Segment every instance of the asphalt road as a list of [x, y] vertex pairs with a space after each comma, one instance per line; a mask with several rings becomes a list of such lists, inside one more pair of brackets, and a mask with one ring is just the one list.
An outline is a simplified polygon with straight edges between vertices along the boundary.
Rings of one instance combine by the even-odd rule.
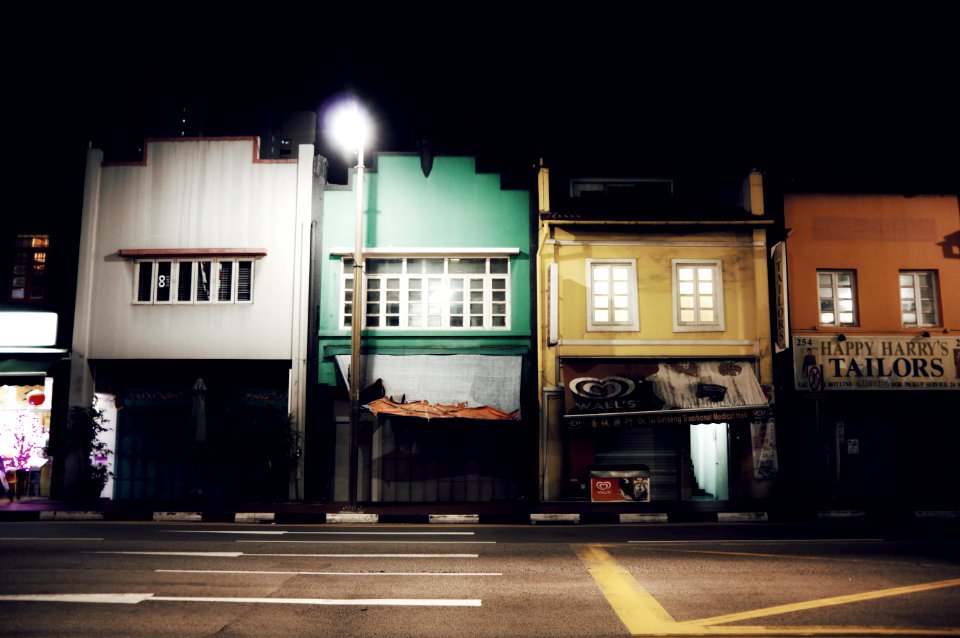
[[698, 524], [484, 526], [474, 525], [276, 525], [78, 522], [0, 523], [0, 625], [4, 636], [178, 636], [521, 636], [714, 635], [947, 635], [960, 636], [960, 540], [954, 525], [884, 529], [861, 525]]

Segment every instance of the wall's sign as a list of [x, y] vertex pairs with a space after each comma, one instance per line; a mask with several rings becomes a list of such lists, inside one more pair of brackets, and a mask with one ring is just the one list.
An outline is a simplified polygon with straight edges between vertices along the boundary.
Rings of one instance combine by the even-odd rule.
[[[793, 337], [794, 353], [794, 376], [796, 389], [815, 391], [895, 389], [904, 390], [960, 390], [960, 337], [926, 337], [848, 336], [842, 342], [835, 336], [797, 336]], [[822, 388], [810, 387], [814, 382], [821, 384]]]
[[790, 340], [788, 317], [787, 276], [787, 268], [784, 242], [779, 242], [770, 250], [773, 262], [775, 290], [775, 316], [776, 320], [775, 341], [775, 351], [780, 352], [789, 348]]

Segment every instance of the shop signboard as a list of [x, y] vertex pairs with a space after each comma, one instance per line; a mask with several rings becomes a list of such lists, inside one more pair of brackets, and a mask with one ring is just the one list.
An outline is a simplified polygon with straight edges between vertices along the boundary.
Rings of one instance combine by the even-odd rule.
[[817, 335], [793, 337], [795, 389], [815, 392], [845, 390], [960, 390], [960, 337], [891, 336], [860, 336]]
[[565, 402], [564, 417], [570, 428], [596, 429], [664, 425], [679, 425], [736, 420], [765, 420], [769, 403], [758, 382], [751, 362], [730, 360], [565, 359], [562, 363]]

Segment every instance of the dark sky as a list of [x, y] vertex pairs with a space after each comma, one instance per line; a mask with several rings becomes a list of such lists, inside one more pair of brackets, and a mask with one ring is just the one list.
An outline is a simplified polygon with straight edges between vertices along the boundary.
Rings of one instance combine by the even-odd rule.
[[[472, 153], [507, 169], [529, 165], [537, 158], [593, 157], [660, 170], [759, 167], [789, 175], [856, 175], [887, 183], [907, 178], [957, 183], [960, 151], [956, 21], [936, 4], [878, 9], [873, 3], [854, 6], [772, 3], [760, 5], [605, 3], [571, 5], [496, 3], [380, 8], [371, 3], [325, 3], [311, 10], [281, 2], [239, 12], [235, 5], [136, 4], [65, 9], [57, 15], [15, 15], [9, 26], [23, 37], [3, 44], [8, 71], [7, 122], [13, 127], [13, 155], [57, 166], [67, 180], [82, 178], [76, 162], [88, 140], [118, 159], [144, 136], [155, 136], [166, 115], [182, 103], [198, 108], [205, 134], [257, 134], [266, 116], [288, 110], [317, 110], [338, 94], [351, 93], [366, 103], [376, 118], [378, 135], [372, 151], [415, 151], [417, 139], [431, 139], [439, 151]], [[320, 153], [331, 159], [331, 176], [336, 182], [348, 160], [321, 137]]]

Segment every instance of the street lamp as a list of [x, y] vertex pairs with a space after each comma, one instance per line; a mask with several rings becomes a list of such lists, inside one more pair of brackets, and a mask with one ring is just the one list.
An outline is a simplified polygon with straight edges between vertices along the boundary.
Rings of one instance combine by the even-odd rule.
[[360, 346], [363, 315], [363, 294], [362, 277], [363, 255], [363, 194], [364, 172], [364, 148], [370, 132], [370, 121], [356, 102], [347, 102], [332, 114], [332, 131], [339, 144], [351, 152], [357, 151], [357, 160], [355, 184], [356, 200], [355, 223], [355, 245], [353, 257], [353, 289], [351, 323], [351, 348], [349, 377], [350, 412], [349, 435], [349, 485], [349, 509], [357, 510], [358, 474], [358, 465], [357, 461], [360, 412]]

